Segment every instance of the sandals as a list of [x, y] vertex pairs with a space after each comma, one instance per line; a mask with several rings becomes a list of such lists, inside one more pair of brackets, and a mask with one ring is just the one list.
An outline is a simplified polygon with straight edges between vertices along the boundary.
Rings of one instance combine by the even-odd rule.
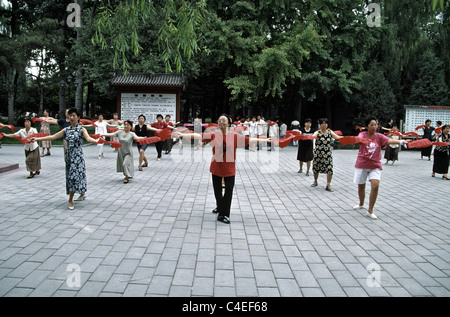
[[84, 195], [80, 195], [77, 199], [76, 197], [75, 201], [84, 201], [86, 199], [86, 195], [82, 194]]
[[334, 190], [328, 185], [327, 185], [325, 190], [330, 192], [334, 192]]
[[313, 182], [315, 183], [311, 184], [311, 187], [315, 187], [319, 185], [318, 184], [317, 182]]
[[148, 167], [148, 163], [145, 163], [141, 166], [144, 167]]

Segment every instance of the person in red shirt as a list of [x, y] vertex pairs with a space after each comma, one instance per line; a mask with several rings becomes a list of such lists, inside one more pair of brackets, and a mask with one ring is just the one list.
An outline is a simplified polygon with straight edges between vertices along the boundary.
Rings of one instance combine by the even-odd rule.
[[[167, 123], [164, 121], [163, 120], [163, 116], [160, 114], [158, 114], [157, 117], [157, 121], [151, 124], [151, 127], [155, 128], [160, 130], [165, 129], [169, 127]], [[163, 146], [164, 145], [164, 141], [160, 141], [155, 143], [156, 148], [158, 156], [157, 157], [158, 162], [161, 159]]]
[[[170, 139], [165, 140], [163, 144], [163, 149], [165, 152], [165, 154], [169, 154], [174, 144], [175, 144], [179, 141], [174, 142], [172, 138], [168, 138]], [[169, 126], [168, 127], [173, 129], [173, 128], [177, 126], [180, 122], [178, 122], [174, 123], [170, 121], [171, 117], [170, 115], [166, 115], [165, 119], [165, 123]]]
[[[208, 133], [201, 134], [195, 133], [186, 133], [179, 136], [190, 139], [192, 138], [206, 142], [210, 142], [212, 147], [213, 155], [210, 167], [210, 171], [212, 174], [212, 178], [216, 203], [216, 207], [212, 212], [218, 214], [217, 220], [226, 224], [230, 224], [230, 211], [234, 186], [235, 182], [236, 168], [235, 164], [236, 158], [236, 149], [239, 147], [244, 147], [250, 144], [255, 144], [259, 142], [271, 142], [271, 139], [265, 139], [251, 138], [233, 132], [228, 129], [232, 123], [232, 118], [226, 114], [222, 114], [217, 121], [219, 130], [214, 130]], [[225, 190], [222, 195], [222, 178], [224, 179], [225, 185]]]
[[376, 132], [378, 128], [378, 120], [374, 117], [368, 117], [365, 122], [366, 131], [361, 132], [358, 136], [362, 138], [370, 139], [371, 143], [360, 143], [359, 146], [360, 146], [355, 166], [354, 182], [358, 185], [358, 196], [360, 201], [359, 204], [353, 207], [355, 210], [364, 208], [366, 181], [368, 178], [371, 184], [371, 189], [369, 199], [369, 206], [367, 216], [373, 219], [377, 219], [377, 216], [372, 212], [377, 198], [380, 183], [382, 166], [381, 161], [382, 156], [381, 151], [382, 146], [387, 146], [390, 144], [398, 144], [402, 145], [408, 142], [408, 140], [400, 140], [390, 139], [385, 135]]

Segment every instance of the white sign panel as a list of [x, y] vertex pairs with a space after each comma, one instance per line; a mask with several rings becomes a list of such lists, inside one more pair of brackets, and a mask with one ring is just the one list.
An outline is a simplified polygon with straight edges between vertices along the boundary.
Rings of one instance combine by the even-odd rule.
[[131, 120], [137, 123], [139, 115], [143, 114], [146, 118], [146, 123], [152, 123], [156, 121], [156, 115], [161, 114], [164, 118], [167, 114], [171, 116], [171, 121], [175, 123], [176, 117], [176, 94], [141, 93], [121, 93], [121, 120]]
[[450, 107], [444, 107], [422, 106], [405, 106], [406, 110], [405, 117], [405, 132], [416, 132], [420, 135], [423, 135], [423, 129], [415, 130], [416, 127], [424, 124], [427, 119], [431, 120], [431, 126], [436, 127], [436, 121], [442, 121], [443, 124], [450, 124]]

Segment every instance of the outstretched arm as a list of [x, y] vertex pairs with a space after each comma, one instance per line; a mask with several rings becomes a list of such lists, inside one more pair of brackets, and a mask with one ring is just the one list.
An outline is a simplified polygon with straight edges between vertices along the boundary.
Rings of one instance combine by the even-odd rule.
[[197, 133], [183, 133], [179, 135], [179, 138], [184, 138], [190, 140], [194, 139], [199, 140], [201, 141], [203, 138], [201, 134]]
[[1, 132], [1, 134], [5, 137], [11, 138], [15, 138], [15, 135], [13, 134], [8, 134]]
[[58, 120], [54, 118], [49, 118], [45, 120], [47, 121], [46, 122], [50, 124], [58, 124]]
[[114, 137], [118, 136], [114, 133], [108, 133], [104, 134], [99, 134], [103, 137]]
[[337, 140], [341, 139], [343, 136], [340, 136], [336, 134], [332, 131], [331, 130], [331, 134], [334, 139]]
[[147, 130], [150, 131], [155, 131], [153, 132], [158, 131], [161, 129], [158, 129], [154, 128], [149, 125], [147, 125]]
[[35, 138], [31, 138], [30, 140], [31, 142], [40, 141], [52, 141], [63, 137], [64, 135], [64, 129], [56, 133], [55, 134], [44, 137]]
[[135, 135], [133, 139], [135, 140], [133, 141], [136, 141], [141, 140], [147, 138], [145, 137], [140, 137], [136, 135]]
[[266, 138], [268, 139], [262, 138], [249, 138], [249, 145], [253, 147], [254, 146], [258, 143], [270, 143], [272, 142], [272, 138]]
[[96, 144], [99, 141], [95, 139], [91, 137], [90, 137], [86, 129], [84, 128], [82, 128], [82, 132], [83, 136], [87, 142]]
[[410, 140], [406, 139], [407, 140], [403, 140], [391, 139], [391, 137], [388, 141], [388, 144], [398, 144], [402, 145], [406, 143], [406, 144], [410, 142]]

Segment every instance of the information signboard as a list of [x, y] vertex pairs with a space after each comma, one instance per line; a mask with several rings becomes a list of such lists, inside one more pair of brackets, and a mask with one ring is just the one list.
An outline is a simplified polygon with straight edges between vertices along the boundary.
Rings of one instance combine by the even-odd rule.
[[171, 116], [171, 121], [175, 123], [176, 117], [176, 94], [141, 93], [121, 93], [121, 120], [131, 120], [136, 123], [140, 114], [144, 114], [146, 118], [146, 123], [152, 123], [156, 121], [156, 115], [161, 114], [164, 118], [167, 114]]
[[405, 125], [404, 132], [416, 132], [420, 135], [423, 135], [423, 130], [421, 129], [415, 131], [416, 127], [424, 124], [427, 119], [431, 120], [431, 126], [436, 127], [436, 121], [442, 121], [443, 124], [450, 124], [450, 107], [428, 106], [421, 106], [405, 105]]

